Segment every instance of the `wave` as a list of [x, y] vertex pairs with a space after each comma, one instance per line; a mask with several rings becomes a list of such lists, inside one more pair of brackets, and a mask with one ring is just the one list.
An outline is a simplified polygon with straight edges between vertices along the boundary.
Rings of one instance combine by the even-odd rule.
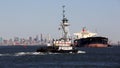
[[18, 52], [16, 53], [12, 54], [14, 53], [10, 53], [0, 54], [0, 56], [20, 56], [33, 55], [41, 55], [54, 54], [61, 54], [59, 53], [54, 53], [48, 52], [48, 53], [36, 52]]
[[31, 55], [44, 55], [44, 53], [38, 52], [17, 52], [19, 53], [15, 53], [14, 56], [18, 56]]
[[16, 53], [12, 54], [14, 53], [10, 53], [0, 54], [0, 56], [18, 56], [31, 55], [46, 55], [44, 53], [38, 52], [20, 52]]
[[10, 56], [10, 54], [0, 54], [0, 56]]
[[80, 51], [80, 50], [76, 53], [87, 53], [84, 51]]
[[[63, 54], [61, 53], [53, 53], [49, 52], [45, 53], [39, 52], [19, 52], [15, 53], [10, 53], [0, 54], [0, 56], [19, 56], [32, 55], [41, 55], [54, 54]], [[77, 54], [82, 53], [87, 53], [84, 51], [78, 51]], [[72, 53], [71, 52], [71, 54], [72, 54]]]

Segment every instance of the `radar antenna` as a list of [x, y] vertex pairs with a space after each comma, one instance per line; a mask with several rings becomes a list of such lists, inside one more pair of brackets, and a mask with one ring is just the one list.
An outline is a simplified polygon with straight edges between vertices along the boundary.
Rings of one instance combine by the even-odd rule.
[[65, 8], [64, 10], [65, 6], [66, 5], [61, 6], [63, 7], [63, 18], [65, 18]]

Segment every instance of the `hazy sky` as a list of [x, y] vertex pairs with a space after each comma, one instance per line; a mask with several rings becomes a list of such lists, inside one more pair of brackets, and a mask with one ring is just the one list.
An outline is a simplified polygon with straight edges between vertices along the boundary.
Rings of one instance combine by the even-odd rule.
[[66, 5], [65, 9], [66, 11], [66, 16], [68, 19], [70, 24], [71, 24], [70, 28], [70, 32], [72, 36], [74, 32], [78, 32], [81, 31], [82, 27], [87, 27], [88, 30], [92, 32], [97, 32], [99, 36], [103, 36], [107, 37], [111, 40], [116, 42], [116, 41], [120, 40], [120, 0], [0, 0], [0, 36], [4, 38], [12, 38], [16, 36], [22, 37], [26, 37], [26, 38], [30, 36], [40, 35], [41, 33], [45, 34], [49, 34], [48, 33], [54, 38], [54, 37], [58, 37], [59, 35], [58, 27], [61, 21], [62, 17], [62, 5]]

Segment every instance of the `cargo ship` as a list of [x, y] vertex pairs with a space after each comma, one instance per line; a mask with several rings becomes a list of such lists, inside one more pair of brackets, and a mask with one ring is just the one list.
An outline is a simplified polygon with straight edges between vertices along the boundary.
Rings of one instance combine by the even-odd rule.
[[106, 47], [110, 46], [108, 43], [108, 38], [107, 37], [97, 36], [97, 33], [92, 33], [87, 30], [86, 27], [83, 27], [82, 31], [78, 33], [74, 33], [74, 34], [76, 37], [76, 39], [74, 41], [74, 45], [77, 47]]

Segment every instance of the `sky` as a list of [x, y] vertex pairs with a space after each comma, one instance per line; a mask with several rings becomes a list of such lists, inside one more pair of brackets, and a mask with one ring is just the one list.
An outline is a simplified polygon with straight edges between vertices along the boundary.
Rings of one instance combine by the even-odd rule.
[[58, 37], [60, 33], [59, 34], [58, 28], [62, 19], [62, 7], [63, 5], [67, 6], [65, 8], [66, 12], [65, 13], [67, 18], [68, 18], [70, 25], [70, 34], [73, 35], [73, 33], [78, 32], [80, 32], [83, 27], [86, 27], [89, 31], [93, 32], [97, 32], [99, 36], [103, 36], [108, 37], [110, 41], [115, 42], [120, 41], [120, 4], [120, 0], [0, 0], [0, 37], [6, 38], [21, 37], [26, 37], [26, 38], [30, 36], [40, 35], [41, 33], [44, 35], [50, 34], [52, 38], [54, 38]]

